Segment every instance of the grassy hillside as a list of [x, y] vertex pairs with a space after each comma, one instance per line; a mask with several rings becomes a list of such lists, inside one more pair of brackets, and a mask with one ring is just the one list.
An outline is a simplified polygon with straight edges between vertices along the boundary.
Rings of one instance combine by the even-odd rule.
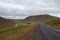
[[2, 17], [0, 17], [0, 30], [5, 29], [6, 27], [6, 29], [11, 27], [15, 25], [16, 23], [10, 20], [6, 19]]
[[33, 23], [31, 22], [17, 22], [19, 23], [15, 22], [15, 19], [14, 21], [12, 20], [6, 19], [2, 17], [0, 17], [0, 34], [4, 34], [2, 33], [13, 31], [24, 28], [30, 25], [31, 24]]
[[50, 25], [60, 27], [60, 18], [57, 19], [48, 21], [47, 24]]
[[32, 29], [33, 26], [33, 29], [36, 27], [32, 25], [36, 25], [35, 24], [34, 22], [23, 22], [19, 24], [17, 25], [19, 26], [14, 26], [13, 28], [13, 26], [4, 30], [1, 30], [0, 33], [0, 37], [1, 39], [0, 40], [17, 40], [15, 39], [19, 40], [23, 40], [24, 37], [27, 36], [27, 35]]
[[11, 32], [17, 30], [19, 30], [20, 28], [20, 30], [33, 24], [31, 23], [22, 23], [17, 26], [13, 26], [2, 30], [0, 30], [0, 34], [3, 34], [7, 32]]

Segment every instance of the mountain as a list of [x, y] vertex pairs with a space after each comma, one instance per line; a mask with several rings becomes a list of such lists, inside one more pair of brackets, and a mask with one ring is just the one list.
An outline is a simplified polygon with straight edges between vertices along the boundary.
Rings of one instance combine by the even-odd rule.
[[23, 21], [27, 22], [25, 21], [29, 21], [40, 22], [46, 22], [47, 21], [56, 19], [58, 17], [50, 16], [52, 15], [43, 14], [45, 15], [40, 15], [30, 16], [23, 20]]
[[0, 22], [4, 20], [6, 19], [2, 17], [0, 17], [0, 18]]
[[15, 25], [15, 22], [12, 21], [8, 19], [6, 19], [2, 17], [0, 17], [0, 29], [11, 27]]
[[9, 23], [14, 22], [12, 20], [3, 18], [4, 17], [0, 17], [0, 24], [4, 24], [5, 22], [5, 24], [11, 22]]
[[0, 24], [2, 24], [3, 22], [3, 24], [7, 22], [9, 22], [11, 21], [2, 17], [0, 17]]

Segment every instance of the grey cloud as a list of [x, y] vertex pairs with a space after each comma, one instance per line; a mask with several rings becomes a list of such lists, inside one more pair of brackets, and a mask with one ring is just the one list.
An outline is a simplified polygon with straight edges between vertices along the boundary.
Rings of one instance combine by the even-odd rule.
[[[60, 16], [60, 0], [0, 0], [0, 15], [5, 17], [8, 18], [15, 18], [17, 15], [18, 17], [16, 18], [19, 18], [19, 17], [22, 18], [32, 15], [47, 14], [51, 14], [53, 15], [59, 14]], [[59, 15], [57, 15], [57, 16], [58, 16]]]

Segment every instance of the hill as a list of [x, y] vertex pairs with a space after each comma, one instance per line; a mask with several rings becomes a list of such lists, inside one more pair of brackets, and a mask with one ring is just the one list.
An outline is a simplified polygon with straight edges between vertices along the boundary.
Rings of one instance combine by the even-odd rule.
[[45, 15], [40, 15], [30, 16], [23, 20], [25, 22], [29, 21], [36, 22], [45, 22], [56, 19], [58, 18], [50, 15], [44, 14]]
[[6, 19], [2, 17], [0, 17], [0, 29], [2, 29], [14, 26], [16, 24], [14, 22], [8, 19]]

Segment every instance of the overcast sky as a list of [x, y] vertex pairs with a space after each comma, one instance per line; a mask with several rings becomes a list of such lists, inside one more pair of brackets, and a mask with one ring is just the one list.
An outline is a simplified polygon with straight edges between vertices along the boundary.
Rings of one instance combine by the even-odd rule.
[[60, 16], [60, 0], [0, 0], [0, 16], [11, 19], [11, 18], [14, 19], [12, 18], [17, 19], [22, 19], [28, 16], [35, 15], [48, 14], [56, 16]]

